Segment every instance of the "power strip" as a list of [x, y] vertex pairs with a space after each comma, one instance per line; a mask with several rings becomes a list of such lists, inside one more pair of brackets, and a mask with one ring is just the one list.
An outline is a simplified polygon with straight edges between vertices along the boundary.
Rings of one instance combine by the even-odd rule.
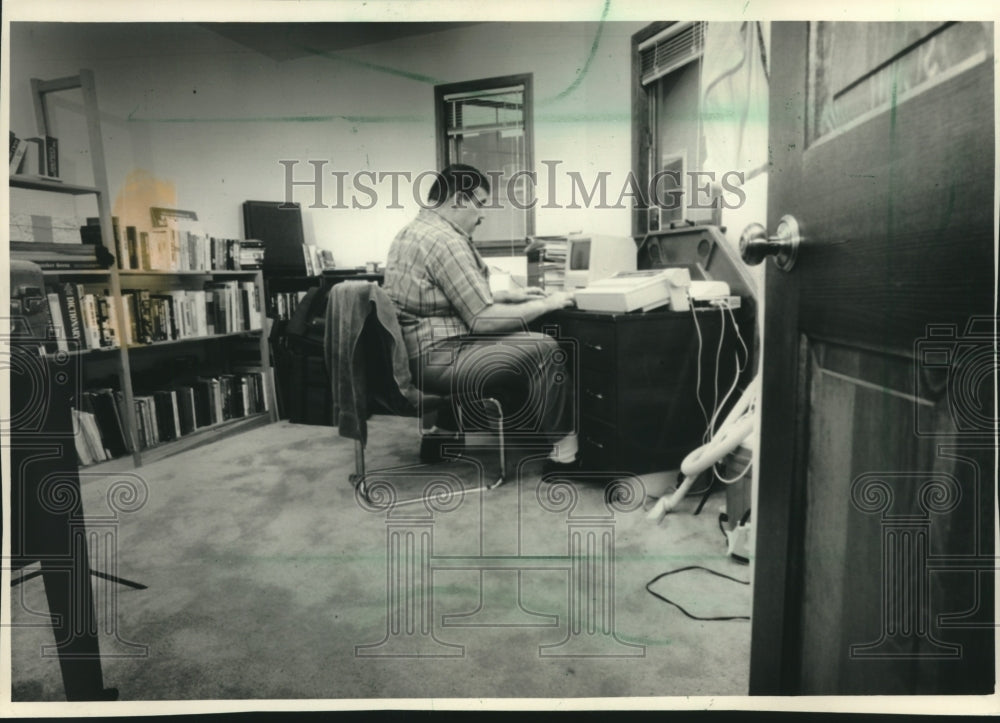
[[692, 306], [696, 309], [714, 309], [722, 307], [727, 307], [731, 309], [738, 309], [741, 305], [741, 297], [737, 296], [725, 296], [711, 299], [695, 300], [691, 301]]

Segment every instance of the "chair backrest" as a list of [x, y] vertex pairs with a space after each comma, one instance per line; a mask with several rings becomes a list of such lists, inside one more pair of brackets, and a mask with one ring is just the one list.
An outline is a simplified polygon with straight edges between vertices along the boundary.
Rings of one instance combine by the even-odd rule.
[[365, 422], [370, 414], [377, 412], [414, 417], [424, 408], [439, 401], [437, 397], [422, 394], [413, 383], [405, 345], [396, 315], [395, 306], [384, 290], [373, 282], [349, 281], [335, 285], [330, 292], [326, 317], [325, 356], [331, 376], [335, 423], [339, 426], [342, 435], [356, 437], [351, 426], [355, 426], [362, 439], [366, 436]]

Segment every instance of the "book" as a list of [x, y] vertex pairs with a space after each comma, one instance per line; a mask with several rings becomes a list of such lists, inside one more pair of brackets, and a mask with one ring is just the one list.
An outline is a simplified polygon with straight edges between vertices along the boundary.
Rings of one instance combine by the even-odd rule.
[[65, 332], [65, 324], [62, 315], [60, 300], [58, 293], [51, 291], [46, 294], [49, 309], [50, 323], [50, 338], [54, 338], [56, 342], [56, 349], [63, 352], [68, 351], [68, 345]]
[[64, 315], [64, 321], [67, 325], [68, 337], [77, 341], [82, 348], [88, 348], [83, 337], [78, 288], [77, 284], [66, 282], [61, 286], [61, 298]]
[[143, 403], [142, 408], [147, 432], [148, 446], [152, 447], [160, 443], [161, 439], [157, 419], [156, 408], [154, 399], [152, 395], [145, 395], [141, 398]]
[[120, 347], [122, 338], [121, 326], [118, 319], [118, 312], [113, 295], [107, 295], [103, 297], [106, 303], [106, 308], [109, 337], [112, 341], [111, 346], [116, 347]]
[[104, 446], [96, 419], [96, 410], [94, 404], [94, 394], [89, 391], [80, 393], [76, 401], [77, 407], [81, 424], [81, 429], [88, 451], [88, 455], [93, 462], [103, 461], [108, 458], [108, 453]]
[[90, 465], [94, 462], [85, 439], [79, 410], [74, 407], [71, 411], [73, 426], [73, 431], [74, 443], [79, 463], [82, 467]]
[[45, 174], [54, 178], [60, 177], [58, 145], [58, 140], [50, 135], [44, 136], [45, 160]]
[[152, 310], [151, 306], [150, 291], [143, 289], [123, 289], [122, 294], [130, 296], [132, 307], [130, 311], [134, 321], [134, 342], [141, 344], [149, 344], [153, 342]]
[[128, 257], [129, 269], [140, 269], [140, 265], [138, 241], [137, 228], [134, 226], [126, 226], [125, 230], [126, 246]]
[[115, 390], [113, 394], [119, 418], [123, 431], [126, 450], [130, 454], [134, 449], [134, 441], [131, 434], [127, 432], [128, 427], [125, 401], [125, 397], [123, 392], [119, 390]]
[[[33, 175], [45, 178], [48, 177], [45, 150], [45, 143], [43, 138], [35, 137], [24, 139], [25, 146], [27, 151], [22, 161], [22, 166], [19, 172], [25, 175]], [[33, 150], [30, 150], [33, 145]]]
[[134, 305], [134, 296], [130, 293], [122, 293], [122, 300], [123, 318], [121, 322], [121, 333], [124, 344], [129, 345], [134, 345], [137, 335], [133, 311]]
[[159, 434], [159, 442], [166, 442], [171, 441], [177, 438], [177, 431], [174, 426], [174, 422], [173, 405], [170, 393], [164, 390], [153, 392], [152, 396], [154, 402], [156, 424]]
[[180, 415], [180, 427], [182, 435], [191, 433], [198, 427], [195, 408], [195, 399], [194, 388], [190, 386], [185, 385], [177, 388], [176, 393]]
[[207, 380], [201, 379], [197, 379], [193, 384], [194, 402], [195, 424], [199, 428], [208, 426], [212, 424], [212, 410], [211, 387]]
[[94, 413], [81, 411], [79, 415], [83, 432], [83, 438], [88, 450], [90, 459], [95, 463], [108, 459], [109, 455], [107, 451], [103, 446], [97, 422]]
[[138, 246], [139, 264], [138, 268], [144, 269], [148, 270], [152, 268], [150, 260], [150, 248], [149, 233], [145, 231], [140, 231], [138, 237]]
[[113, 390], [109, 388], [92, 390], [91, 394], [95, 420], [99, 431], [103, 447], [111, 458], [122, 456], [128, 452], [128, 446], [125, 440], [124, 426], [118, 410], [118, 405], [115, 399]]
[[24, 140], [17, 138], [11, 131], [10, 136], [10, 144], [9, 167], [11, 175], [19, 173], [28, 148], [28, 143]]
[[94, 294], [97, 307], [97, 314], [101, 343], [102, 347], [118, 347], [120, 343], [119, 338], [119, 333], [117, 328], [113, 297], [109, 295]]
[[138, 398], [133, 398], [133, 408], [136, 427], [135, 431], [136, 437], [136, 442], [139, 450], [149, 447], [145, 418], [142, 410], [144, 402]]
[[97, 349], [102, 347], [100, 326], [95, 295], [87, 293], [81, 297], [81, 313], [83, 333], [85, 337], [87, 348], [92, 349]]
[[58, 179], [60, 174], [59, 161], [58, 140], [49, 134], [45, 136], [29, 138], [27, 142], [36, 145], [37, 163], [37, 170], [27, 169], [29, 173], [33, 171], [39, 175], [53, 179]]
[[168, 340], [174, 340], [180, 338], [176, 323], [174, 311], [174, 292], [163, 294], [151, 294], [151, 302], [156, 305], [159, 322], [162, 326], [162, 338]]
[[172, 416], [175, 434], [178, 437], [182, 436], [178, 395], [176, 390], [169, 390], [170, 399], [172, 411]]

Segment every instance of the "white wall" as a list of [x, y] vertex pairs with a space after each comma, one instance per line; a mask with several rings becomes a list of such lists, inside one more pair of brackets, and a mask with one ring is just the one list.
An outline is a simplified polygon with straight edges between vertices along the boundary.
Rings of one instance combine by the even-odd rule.
[[[645, 23], [490, 23], [277, 63], [195, 24], [11, 24], [11, 127], [17, 133], [34, 134], [28, 77], [50, 78], [75, 73], [81, 66], [95, 70], [113, 206], [126, 224], [147, 225], [150, 204], [196, 210], [206, 232], [218, 236], [242, 236], [241, 202], [285, 199], [284, 170], [278, 160], [299, 160], [297, 179], [313, 177], [308, 160], [327, 160], [326, 171], [402, 171], [415, 175], [436, 168], [433, 96], [434, 84], [526, 72], [534, 73], [535, 113], [535, 156], [542, 202], [548, 201], [545, 160], [559, 161], [556, 202], [568, 206], [571, 186], [565, 171], [578, 171], [590, 185], [599, 171], [609, 171], [609, 202], [615, 202], [630, 165], [629, 37]], [[401, 183], [400, 209], [390, 209], [389, 180], [383, 182], [378, 203], [372, 209], [311, 208], [313, 189], [297, 188], [293, 197], [303, 205], [306, 240], [332, 250], [339, 265], [350, 266], [384, 258], [393, 235], [418, 209], [408, 184]], [[84, 183], [91, 180], [78, 98], [67, 93], [54, 101], [54, 134], [61, 139], [64, 178]], [[629, 234], [629, 210], [536, 209], [536, 232], [554, 234], [582, 228], [601, 233]], [[335, 179], [327, 176], [321, 203], [336, 204]], [[355, 194], [350, 187], [343, 194], [349, 205]]]

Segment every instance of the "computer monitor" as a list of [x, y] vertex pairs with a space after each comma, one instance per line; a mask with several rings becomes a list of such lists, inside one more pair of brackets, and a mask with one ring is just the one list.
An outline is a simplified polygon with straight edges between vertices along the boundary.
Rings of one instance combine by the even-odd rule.
[[585, 287], [594, 282], [611, 276], [621, 271], [635, 271], [637, 267], [637, 247], [634, 241], [629, 237], [588, 234], [580, 234], [567, 236], [564, 287], [568, 290]]

